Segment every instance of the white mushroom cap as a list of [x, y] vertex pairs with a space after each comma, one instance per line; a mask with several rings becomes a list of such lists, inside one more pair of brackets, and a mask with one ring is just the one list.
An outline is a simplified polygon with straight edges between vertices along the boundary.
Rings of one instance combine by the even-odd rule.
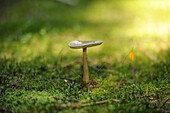
[[77, 49], [81, 48], [85, 48], [99, 45], [103, 43], [103, 41], [98, 40], [100, 41], [80, 41], [74, 40], [76, 41], [72, 41], [67, 45], [71, 48]]

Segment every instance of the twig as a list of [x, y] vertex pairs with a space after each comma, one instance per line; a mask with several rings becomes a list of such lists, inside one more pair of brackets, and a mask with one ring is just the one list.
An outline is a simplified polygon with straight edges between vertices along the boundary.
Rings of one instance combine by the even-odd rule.
[[170, 110], [165, 107], [165, 105], [168, 101], [169, 99], [170, 101], [170, 98], [169, 98], [165, 100], [161, 106], [159, 106], [154, 103], [153, 105], [153, 103], [149, 104], [155, 108], [155, 109], [159, 109], [164, 112], [170, 112]]
[[9, 87], [15, 86], [19, 81], [23, 80], [24, 79], [20, 79], [18, 80], [14, 83], [5, 85], [2, 87], [3, 89]]
[[67, 99], [62, 98], [54, 97], [55, 100], [59, 100], [72, 102], [79, 102], [81, 101], [77, 100], [66, 98]]
[[[79, 107], [83, 107], [87, 106], [98, 105], [110, 102], [119, 102], [121, 101], [118, 99], [114, 99], [101, 101], [93, 103], [85, 103], [82, 101], [75, 100], [69, 99], [55, 98], [57, 100], [67, 101], [74, 102], [79, 102], [75, 104], [65, 104], [57, 106], [55, 107], [58, 107], [60, 109], [67, 108], [71, 108], [75, 109]], [[170, 98], [169, 98], [164, 101], [166, 102], [163, 102], [162, 106], [156, 106], [155, 104], [151, 103], [150, 106], [151, 104], [154, 108], [158, 109], [162, 108], [160, 109], [165, 112], [169, 112], [169, 110], [165, 108], [163, 108], [168, 101], [169, 99], [170, 101]], [[149, 98], [151, 96], [146, 95], [148, 96], [136, 96], [136, 98], [141, 98], [148, 97], [148, 99], [151, 100], [153, 99]], [[126, 100], [126, 98], [122, 99], [121, 100]], [[156, 102], [155, 100], [154, 103]], [[82, 104], [83, 103], [85, 104]]]
[[8, 84], [3, 86], [3, 88], [11, 87], [16, 85], [18, 83], [16, 82], [17, 83]]
[[99, 105], [100, 104], [108, 103], [109, 102], [114, 102], [112, 101], [116, 102], [120, 102], [120, 100], [116, 99], [110, 99], [112, 100], [107, 100], [96, 102], [95, 104]]
[[160, 107], [160, 108], [164, 107], [166, 103], [170, 100], [170, 98], [167, 98]]
[[97, 72], [106, 72], [113, 73], [117, 71], [114, 70], [102, 69], [98, 69], [98, 68], [94, 66], [90, 66], [91, 68]]
[[110, 102], [120, 102], [120, 100], [116, 99], [110, 99], [112, 100], [108, 100], [100, 101], [95, 103], [91, 103], [81, 104], [80, 102], [75, 104], [69, 104], [57, 106], [60, 108], [65, 108], [69, 107], [74, 108], [82, 107], [94, 105], [98, 105]]
[[[72, 66], [80, 63], [81, 62], [81, 58], [76, 59], [78, 60], [72, 61], [70, 62], [65, 65], [61, 66], [61, 68], [68, 68]], [[48, 68], [52, 69], [59, 68], [59, 66], [49, 66]]]
[[78, 59], [67, 64], [61, 67], [64, 68], [70, 67], [75, 64], [79, 64], [81, 62], [81, 58], [78, 58]]
[[0, 93], [6, 88], [11, 87], [15, 87], [18, 82], [24, 79], [20, 79], [15, 82], [16, 83], [9, 84], [2, 86], [2, 89], [0, 89]]

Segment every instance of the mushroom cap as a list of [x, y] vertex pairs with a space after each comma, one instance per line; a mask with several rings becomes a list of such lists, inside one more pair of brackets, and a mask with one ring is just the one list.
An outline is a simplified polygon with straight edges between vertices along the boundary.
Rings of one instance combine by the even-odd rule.
[[97, 41], [80, 41], [74, 40], [76, 41], [71, 41], [68, 45], [69, 47], [74, 49], [85, 48], [99, 45], [103, 43], [104, 42], [99, 40]]

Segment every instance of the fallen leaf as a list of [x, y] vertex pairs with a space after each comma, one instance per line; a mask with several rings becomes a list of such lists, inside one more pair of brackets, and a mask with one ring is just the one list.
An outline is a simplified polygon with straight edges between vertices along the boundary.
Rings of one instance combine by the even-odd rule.
[[129, 52], [129, 58], [133, 61], [137, 60], [136, 59], [134, 52], [130, 51], [132, 52]]

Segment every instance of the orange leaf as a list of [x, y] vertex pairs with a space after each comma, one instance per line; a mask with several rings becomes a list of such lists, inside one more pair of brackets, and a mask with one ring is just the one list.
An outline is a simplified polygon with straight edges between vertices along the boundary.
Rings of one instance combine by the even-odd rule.
[[132, 52], [129, 52], [129, 58], [133, 61], [137, 60], [136, 59], [134, 52], [130, 51]]

